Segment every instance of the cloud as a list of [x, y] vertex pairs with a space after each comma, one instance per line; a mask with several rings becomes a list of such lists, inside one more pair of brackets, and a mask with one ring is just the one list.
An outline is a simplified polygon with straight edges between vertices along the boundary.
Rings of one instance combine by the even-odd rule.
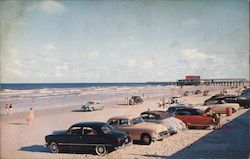
[[60, 66], [56, 66], [55, 69], [55, 73], [56, 77], [64, 77], [65, 75], [69, 70], [69, 64], [68, 63], [64, 63], [64, 64]]
[[30, 6], [32, 7], [27, 8], [27, 10], [25, 11], [30, 12], [36, 10], [41, 10], [43, 12], [51, 14], [60, 14], [64, 13], [67, 9], [63, 4], [57, 1], [53, 0], [45, 0], [41, 1], [37, 6], [37, 4], [35, 5]]
[[143, 68], [146, 70], [151, 70], [153, 67], [153, 61], [149, 60], [143, 63]]
[[90, 52], [84, 55], [84, 57], [90, 60], [93, 60], [99, 57], [100, 53], [97, 51], [92, 51], [94, 52]]
[[57, 49], [55, 45], [51, 43], [47, 43], [49, 44], [45, 44], [45, 45], [41, 47], [39, 54], [39, 56], [44, 57], [54, 57], [56, 55], [57, 51]]
[[210, 55], [199, 51], [199, 49], [193, 48], [188, 48], [190, 49], [186, 49], [182, 50], [182, 54], [184, 57], [184, 59], [189, 60], [200, 61], [211, 60], [215, 60], [219, 58], [213, 55]]

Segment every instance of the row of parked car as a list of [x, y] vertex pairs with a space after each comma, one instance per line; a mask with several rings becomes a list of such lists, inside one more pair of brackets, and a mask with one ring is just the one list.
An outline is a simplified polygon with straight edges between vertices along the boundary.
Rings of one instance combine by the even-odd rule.
[[[45, 137], [46, 144], [49, 148], [51, 152], [56, 153], [67, 150], [70, 151], [94, 150], [97, 155], [105, 155], [109, 152], [133, 143], [134, 142], [139, 142], [140, 144], [149, 145], [154, 141], [159, 141], [169, 136], [185, 130], [188, 128], [217, 128], [220, 122], [220, 117], [216, 114], [226, 113], [225, 109], [230, 106], [237, 112], [238, 108], [232, 104], [238, 105], [237, 102], [228, 104], [224, 103], [223, 104], [210, 102], [219, 98], [228, 98], [224, 95], [216, 95], [205, 101], [204, 105], [212, 104], [205, 110], [197, 109], [192, 107], [191, 105], [179, 104], [169, 107], [167, 111], [151, 110], [141, 112], [139, 116], [123, 115], [125, 116], [116, 116], [112, 117], [105, 122], [83, 122], [72, 125], [69, 129], [65, 131], [55, 132], [51, 135]], [[244, 92], [241, 96], [247, 94], [247, 98], [249, 101], [249, 90]], [[245, 104], [241, 105], [245, 107]]]
[[133, 141], [141, 144], [148, 145], [153, 141], [157, 141], [162, 140], [166, 137], [175, 134], [180, 131], [186, 130], [188, 128], [205, 128], [213, 126], [214, 127], [217, 123], [216, 117], [210, 108], [204, 111], [190, 107], [187, 105], [176, 105], [171, 107], [166, 111], [160, 111], [156, 110], [143, 112], [138, 116], [116, 116], [108, 119], [106, 123], [102, 122], [84, 122], [75, 124], [70, 127], [67, 131], [55, 132], [51, 135], [45, 136], [46, 144], [50, 149], [51, 152], [56, 153], [67, 150], [74, 151], [79, 151], [85, 149], [94, 149], [97, 155], [104, 155], [113, 150], [124, 146], [132, 143]]

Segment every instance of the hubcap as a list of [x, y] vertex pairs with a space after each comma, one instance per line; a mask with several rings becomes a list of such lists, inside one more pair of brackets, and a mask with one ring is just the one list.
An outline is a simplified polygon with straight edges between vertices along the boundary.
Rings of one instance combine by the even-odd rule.
[[149, 137], [144, 137], [144, 142], [148, 143], [149, 141]]
[[104, 148], [103, 147], [99, 147], [98, 150], [100, 153], [104, 153]]

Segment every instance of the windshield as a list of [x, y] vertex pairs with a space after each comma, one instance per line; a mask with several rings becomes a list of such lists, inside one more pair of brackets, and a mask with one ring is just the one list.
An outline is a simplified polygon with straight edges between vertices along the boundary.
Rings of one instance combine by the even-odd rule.
[[144, 120], [140, 117], [135, 117], [137, 118], [133, 118], [132, 121], [133, 124], [136, 124], [144, 122]]

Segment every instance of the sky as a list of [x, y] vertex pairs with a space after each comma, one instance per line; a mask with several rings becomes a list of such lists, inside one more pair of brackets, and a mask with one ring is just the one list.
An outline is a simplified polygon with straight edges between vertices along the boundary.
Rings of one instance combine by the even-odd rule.
[[110, 0], [96, 1], [87, 0], [41, 1], [0, 1], [0, 8], [0, 83], [45, 83], [68, 82], [136, 82], [159, 81], [175, 81], [183, 78], [187, 75], [199, 75], [203, 78], [249, 78], [249, 0], [152, 0], [134, 0], [114, 1]]

